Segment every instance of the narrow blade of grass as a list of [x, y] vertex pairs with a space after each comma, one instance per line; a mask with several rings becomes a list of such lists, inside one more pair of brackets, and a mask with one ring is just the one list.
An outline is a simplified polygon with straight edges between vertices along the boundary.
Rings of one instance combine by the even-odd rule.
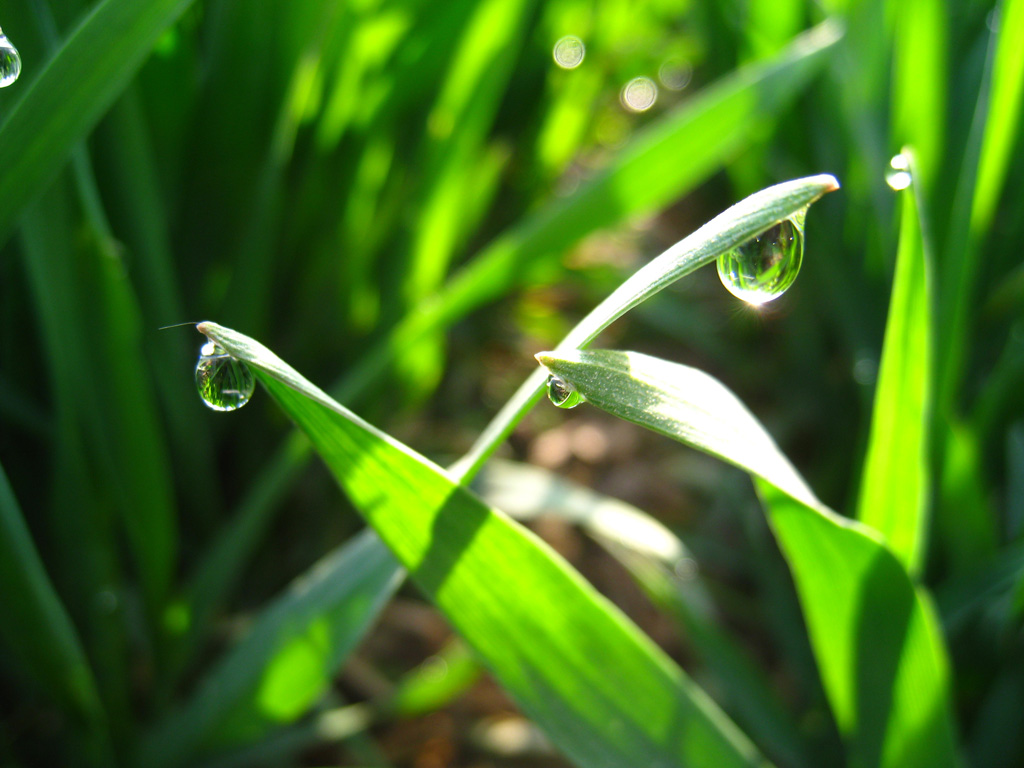
[[1024, 94], [1024, 46], [1019, 45], [1024, 31], [1024, 0], [1006, 0], [997, 7], [994, 18], [998, 21], [997, 34], [992, 41], [958, 184], [947, 241], [939, 305], [937, 405], [941, 414], [957, 411], [957, 401], [964, 372], [971, 324], [970, 309], [974, 300], [984, 238], [991, 226], [1002, 189], [1011, 165], [1013, 147], [1018, 138]]
[[0, 466], [0, 593], [6, 597], [0, 602], [0, 634], [22, 672], [33, 679], [54, 699], [76, 715], [98, 753], [91, 756], [97, 764], [111, 757], [107, 742], [106, 717], [96, 687], [94, 677], [74, 627], [43, 566], [4, 470]]
[[945, 140], [944, 129], [946, 118], [948, 11], [944, 0], [911, 0], [895, 4], [896, 21], [895, 30], [892, 99], [892, 131], [896, 146], [913, 145], [915, 152], [915, 181], [926, 200], [933, 201], [934, 185], [942, 165]]
[[187, 703], [156, 726], [143, 741], [138, 764], [152, 767], [190, 764], [197, 751], [222, 749], [261, 740], [269, 731], [297, 720], [325, 693], [345, 656], [353, 649], [402, 580], [403, 572], [378, 537], [368, 530], [323, 559], [293, 583], [290, 589], [263, 611], [243, 640], [219, 661]]
[[37, 78], [33, 80], [0, 128], [0, 198], [0, 244], [5, 242], [25, 204], [35, 199], [67, 159], [75, 145], [85, 137], [135, 73], [162, 31], [179, 17], [193, 0], [103, 0], [88, 14]]
[[850, 764], [898, 767], [959, 765], [948, 699], [949, 671], [941, 634], [927, 597], [914, 586], [903, 567], [869, 527], [843, 519], [822, 505], [746, 406], [716, 380], [699, 370], [634, 353], [606, 351], [538, 354], [541, 364], [570, 383], [595, 406], [727, 461], [756, 476], [771, 524], [792, 572], [827, 695], [846, 743]]
[[[911, 574], [920, 568], [927, 536], [930, 484], [928, 431], [931, 403], [932, 361], [931, 260], [922, 231], [916, 183], [900, 192], [902, 205], [900, 238], [891, 300], [877, 382], [870, 436], [859, 498], [858, 518], [883, 534], [892, 550]], [[905, 149], [904, 156], [911, 160], [911, 153]]]
[[[781, 221], [805, 209], [822, 196], [839, 188], [838, 182], [832, 175], [823, 174], [778, 184], [751, 195], [728, 209], [645, 265], [626, 280], [574, 327], [558, 345], [558, 349], [584, 348], [616, 319], [681, 278]], [[545, 377], [542, 370], [533, 372], [506, 403], [479, 437], [469, 452], [451, 468], [456, 477], [471, 477], [479, 468], [540, 396]]]
[[624, 502], [576, 484], [543, 469], [507, 461], [490, 461], [474, 484], [485, 500], [520, 520], [549, 515], [579, 525], [625, 567], [656, 606], [678, 621], [689, 643], [716, 683], [708, 689], [721, 705], [765, 752], [784, 766], [805, 766], [810, 765], [797, 724], [750, 655], [722, 630], [708, 590], [700, 577], [682, 578], [680, 574], [694, 563], [683, 542], [655, 518]]
[[252, 365], [260, 382], [312, 441], [347, 494], [407, 568], [413, 581], [432, 599], [484, 661], [514, 699], [568, 757], [581, 766], [664, 765], [761, 766], [756, 749], [667, 656], [543, 543], [455, 483], [443, 470], [345, 410], [257, 342], [210, 322], [198, 327], [237, 358]]
[[[387, 372], [388, 364], [430, 334], [445, 327], [518, 284], [530, 265], [560, 252], [597, 228], [614, 226], [634, 215], [658, 209], [705, 179], [758, 132], [765, 116], [781, 111], [818, 70], [842, 34], [835, 24], [824, 23], [797, 38], [773, 60], [742, 69], [708, 88], [672, 114], [638, 135], [602, 175], [563, 203], [546, 207], [493, 241], [434, 296], [404, 318], [381, 344], [372, 350], [330, 391], [346, 403], [368, 391]], [[254, 542], [276, 503], [310, 453], [303, 443], [292, 440], [278, 451], [272, 466], [259, 474], [269, 480], [245, 500], [233, 517], [232, 528], [258, 533], [247, 540]], [[235, 560], [204, 561], [196, 571], [224, 574], [217, 586], [229, 584], [251, 553], [251, 547], [229, 546]], [[836, 181], [826, 181], [819, 195], [836, 185]], [[230, 529], [223, 536], [225, 542], [236, 540]], [[530, 392], [536, 392], [540, 380], [533, 379]], [[212, 604], [219, 596], [204, 590]]]

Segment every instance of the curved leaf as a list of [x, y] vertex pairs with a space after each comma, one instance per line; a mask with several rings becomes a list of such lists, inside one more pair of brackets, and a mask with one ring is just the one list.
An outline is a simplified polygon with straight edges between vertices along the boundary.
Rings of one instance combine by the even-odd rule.
[[852, 765], [899, 768], [959, 765], [949, 703], [949, 669], [941, 633], [927, 595], [913, 584], [901, 564], [871, 528], [839, 516], [821, 504], [757, 420], [739, 399], [714, 378], [699, 370], [636, 353], [604, 350], [538, 354], [543, 366], [569, 382], [595, 406], [725, 460], [755, 475], [775, 534], [792, 572], [825, 688]]
[[237, 358], [252, 365], [259, 380], [310, 439], [342, 487], [410, 573], [411, 579], [432, 599], [522, 708], [578, 766], [618, 768], [624, 765], [665, 766], [748, 766], [764, 764], [753, 745], [658, 647], [540, 540], [457, 484], [440, 468], [344, 409], [257, 342], [213, 323], [202, 323], [198, 328]]

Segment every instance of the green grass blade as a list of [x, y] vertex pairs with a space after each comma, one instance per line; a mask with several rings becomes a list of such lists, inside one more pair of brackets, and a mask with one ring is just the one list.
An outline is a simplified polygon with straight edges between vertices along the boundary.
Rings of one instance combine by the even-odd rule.
[[237, 358], [250, 364], [267, 390], [308, 435], [342, 487], [407, 568], [413, 581], [433, 600], [527, 714], [542, 727], [558, 748], [580, 766], [662, 765], [667, 766], [746, 766], [763, 764], [752, 745], [690, 680], [645, 636], [541, 542], [459, 486], [444, 471], [359, 419], [320, 391], [257, 342], [210, 322], [198, 327]]
[[427, 119], [431, 129], [420, 159], [428, 181], [421, 200], [418, 222], [414, 232], [408, 272], [403, 278], [405, 297], [411, 307], [440, 288], [456, 248], [467, 235], [467, 227], [476, 223], [473, 217], [466, 217], [467, 199], [483, 194], [483, 190], [474, 187], [475, 178], [470, 170], [480, 162], [482, 149], [511, 76], [521, 47], [525, 24], [532, 11], [533, 0], [486, 0], [478, 5], [465, 28], [440, 93]]
[[917, 198], [919, 186], [915, 183], [900, 193], [902, 205], [900, 238], [891, 300], [877, 382], [870, 436], [859, 498], [858, 518], [884, 535], [892, 551], [911, 573], [916, 573], [921, 565], [927, 534], [930, 483], [928, 424], [930, 419], [932, 367], [931, 257], [923, 236]]
[[895, 38], [893, 46], [892, 131], [896, 146], [913, 146], [915, 151], [915, 180], [927, 200], [934, 199], [935, 183], [943, 163], [946, 117], [948, 12], [944, 0], [910, 0], [893, 4], [896, 15]]
[[977, 104], [952, 213], [953, 217], [948, 234], [939, 310], [937, 404], [941, 414], [954, 412], [964, 370], [971, 322], [970, 314], [980, 268], [981, 250], [992, 223], [1003, 186], [1011, 166], [1013, 147], [1018, 138], [1024, 95], [1024, 49], [1019, 42], [1024, 32], [1024, 0], [1005, 0], [995, 12], [998, 25]]
[[[804, 210], [823, 195], [839, 188], [837, 180], [829, 175], [824, 174], [781, 183], [755, 193], [728, 209], [645, 265], [624, 282], [574, 327], [559, 344], [558, 349], [572, 349], [585, 347], [616, 319], [679, 279], [790, 216]], [[540, 396], [545, 379], [544, 371], [538, 370], [529, 376], [482, 433], [470, 451], [451, 468], [457, 476], [472, 476]]]
[[215, 750], [258, 741], [272, 730], [297, 720], [324, 694], [344, 657], [353, 649], [402, 580], [402, 570], [374, 532], [368, 530], [317, 563], [261, 614], [246, 637], [216, 665], [186, 704], [155, 727], [142, 744], [138, 764], [152, 767], [188, 764], [198, 750]]
[[824, 685], [852, 765], [911, 766], [950, 766], [959, 764], [948, 700], [948, 666], [939, 628], [926, 596], [915, 588], [902, 566], [871, 529], [838, 516], [820, 503], [753, 415], [721, 383], [699, 370], [634, 353], [606, 351], [538, 354], [541, 364], [570, 383], [595, 406], [732, 463], [760, 478], [759, 488], [766, 501], [769, 519], [793, 574]]
[[[597, 228], [615, 226], [632, 216], [662, 207], [705, 179], [761, 129], [763, 116], [780, 111], [819, 69], [840, 35], [835, 25], [825, 23], [798, 38], [774, 60], [742, 69], [708, 88], [672, 114], [639, 135], [599, 178], [562, 204], [548, 206], [488, 245], [468, 266], [453, 277], [438, 294], [403, 319], [382, 343], [373, 349], [331, 391], [339, 399], [346, 403], [367, 392], [387, 372], [389, 363], [429, 335], [504, 294], [522, 280], [530, 265], [561, 252]], [[264, 484], [260, 494], [249, 496], [234, 516], [235, 526], [248, 531], [258, 527], [249, 520], [264, 521], [309, 454], [305, 445], [289, 442], [260, 476], [277, 479]], [[249, 551], [235, 546], [236, 562], [224, 565], [207, 561], [200, 570], [238, 573]]]
[[1024, 30], [1024, 0], [1004, 0], [998, 10], [999, 38], [995, 53], [985, 129], [971, 211], [972, 230], [979, 234], [987, 231], [995, 215], [998, 198], [1011, 166], [1013, 150], [1019, 139], [1019, 125], [1024, 104], [1024, 48], [1020, 44]]
[[0, 603], [0, 635], [22, 671], [37, 681], [50, 696], [73, 712], [91, 735], [96, 748], [105, 748], [106, 718], [96, 687], [94, 677], [74, 627], [43, 566], [4, 470], [0, 466], [0, 593], [5, 597]]
[[810, 765], [800, 733], [792, 714], [788, 713], [771, 683], [747, 652], [721, 629], [710, 595], [701, 578], [681, 579], [679, 573], [694, 562], [683, 542], [658, 520], [627, 503], [576, 484], [539, 467], [497, 460], [489, 462], [472, 486], [489, 503], [522, 521], [549, 514], [580, 526], [625, 567], [656, 606], [679, 622], [689, 643], [715, 681], [711, 694], [768, 756], [787, 766]]
[[6, 241], [25, 204], [37, 196], [67, 159], [75, 145], [85, 137], [135, 73], [161, 32], [178, 18], [193, 0], [104, 0], [91, 11], [71, 34], [64, 45], [29, 87], [0, 127], [0, 197], [0, 245]]

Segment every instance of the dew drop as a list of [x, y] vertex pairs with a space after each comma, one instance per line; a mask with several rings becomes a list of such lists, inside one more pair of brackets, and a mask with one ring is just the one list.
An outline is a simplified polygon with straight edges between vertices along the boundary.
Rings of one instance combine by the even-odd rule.
[[202, 346], [195, 371], [196, 386], [200, 396], [209, 408], [219, 411], [234, 411], [245, 405], [252, 396], [255, 386], [255, 378], [246, 364], [234, 358], [211, 340]]
[[547, 393], [550, 401], [557, 407], [567, 409], [573, 408], [585, 401], [583, 395], [570, 384], [560, 377], [554, 375], [550, 375], [547, 380]]
[[17, 80], [21, 71], [21, 59], [17, 50], [0, 29], [0, 88], [9, 86]]
[[692, 65], [688, 61], [674, 57], [663, 62], [659, 68], [658, 77], [662, 85], [672, 91], [679, 91], [684, 89], [690, 83], [693, 73]]
[[719, 257], [717, 262], [718, 274], [724, 286], [734, 295], [752, 305], [759, 305], [779, 297], [793, 284], [800, 270], [803, 255], [804, 209], [739, 246]]
[[573, 69], [579, 66], [583, 61], [585, 54], [585, 47], [583, 41], [579, 38], [571, 35], [560, 38], [555, 44], [553, 51], [553, 56], [556, 63], [563, 69]]
[[624, 85], [620, 95], [621, 104], [628, 110], [634, 112], [644, 112], [653, 106], [657, 99], [658, 93], [657, 87], [653, 80], [647, 77], [635, 77]]
[[886, 173], [886, 181], [890, 188], [897, 192], [908, 188], [912, 183], [912, 176], [910, 172], [910, 164], [908, 158], [902, 154], [898, 154], [891, 159], [890, 164], [890, 168]]

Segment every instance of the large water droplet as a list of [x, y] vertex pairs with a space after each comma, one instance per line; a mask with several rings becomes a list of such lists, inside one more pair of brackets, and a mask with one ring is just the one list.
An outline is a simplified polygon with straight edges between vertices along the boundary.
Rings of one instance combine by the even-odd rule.
[[904, 154], [898, 154], [891, 159], [890, 164], [890, 169], [886, 174], [886, 181], [890, 188], [896, 191], [904, 190], [910, 187], [913, 180], [910, 171], [910, 165], [909, 160]]
[[583, 41], [579, 38], [571, 35], [563, 37], [556, 42], [553, 51], [553, 56], [556, 63], [564, 69], [574, 69], [582, 63], [585, 55], [585, 47]]
[[735, 296], [753, 305], [759, 305], [777, 298], [793, 284], [802, 264], [805, 209], [719, 257], [717, 262], [718, 274], [724, 286]]
[[195, 371], [195, 378], [198, 392], [208, 407], [218, 411], [233, 411], [245, 405], [252, 396], [255, 386], [254, 376], [246, 364], [234, 358], [212, 341], [207, 341], [200, 350], [200, 355]]
[[560, 377], [554, 375], [550, 375], [547, 380], [547, 393], [550, 401], [557, 407], [566, 409], [573, 408], [585, 401], [583, 395], [570, 384]]
[[0, 87], [7, 87], [17, 80], [21, 71], [21, 59], [17, 50], [0, 29]]

